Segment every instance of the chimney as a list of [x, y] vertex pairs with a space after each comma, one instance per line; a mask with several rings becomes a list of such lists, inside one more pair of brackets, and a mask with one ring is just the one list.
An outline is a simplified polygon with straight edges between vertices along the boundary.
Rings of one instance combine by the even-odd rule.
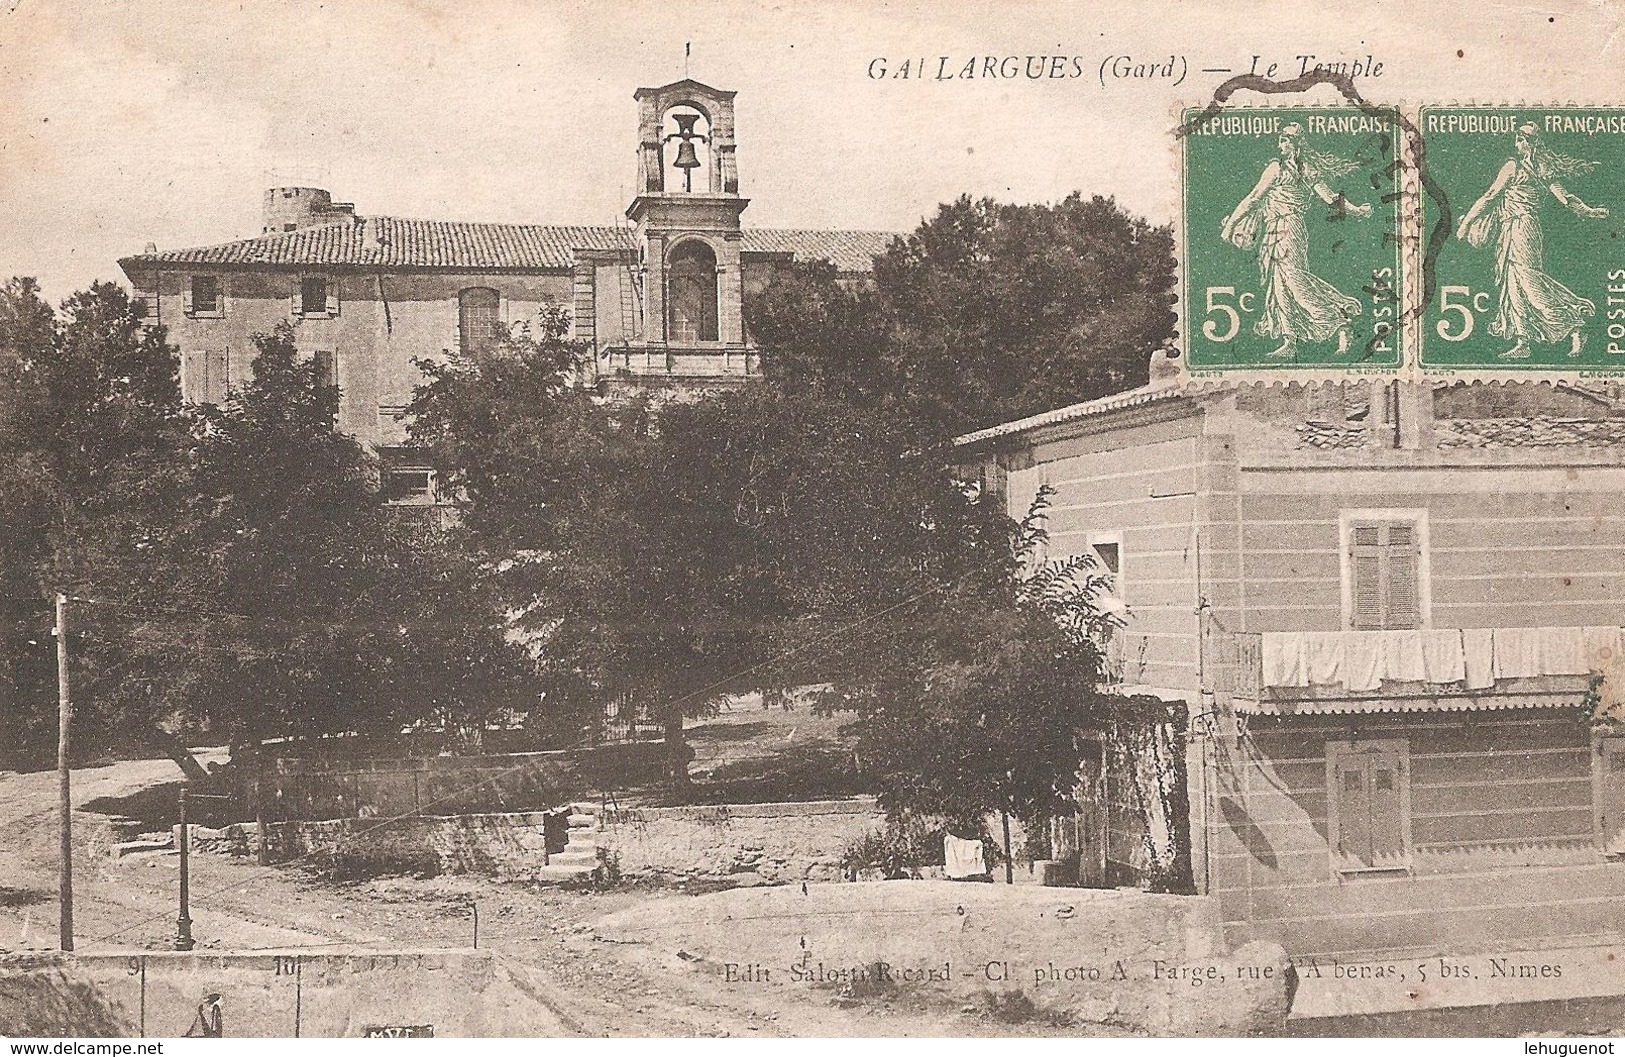
[[354, 205], [350, 203], [333, 203], [331, 193], [323, 189], [307, 187], [276, 187], [266, 191], [263, 200], [263, 234], [298, 230], [302, 228], [354, 218]]

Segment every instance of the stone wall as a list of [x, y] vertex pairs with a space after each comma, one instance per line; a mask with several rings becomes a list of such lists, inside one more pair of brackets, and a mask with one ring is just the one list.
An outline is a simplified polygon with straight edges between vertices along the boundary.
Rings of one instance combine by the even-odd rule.
[[578, 1033], [575, 1021], [552, 1005], [524, 969], [483, 950], [366, 950], [341, 948], [329, 951], [270, 951], [248, 954], [145, 952], [101, 954], [17, 956], [0, 961], [0, 1030], [27, 1035], [174, 1038], [187, 1033], [205, 996], [220, 995], [220, 1019], [224, 1037], [355, 1037], [412, 1033], [446, 1037], [562, 1036]]
[[[869, 832], [883, 830], [886, 819], [871, 797], [846, 800], [792, 803], [610, 809], [600, 812], [597, 842], [603, 857], [624, 875], [675, 878], [708, 877], [746, 884], [844, 880], [840, 860], [849, 847]], [[511, 812], [446, 816], [412, 816], [396, 819], [342, 819], [270, 823], [266, 836], [273, 861], [282, 862], [339, 848], [385, 866], [393, 862], [407, 869], [431, 851], [442, 873], [486, 875], [501, 880], [522, 881], [536, 878], [547, 861], [546, 812]], [[254, 843], [249, 827], [233, 827], [222, 839], [232, 851], [245, 855]]]
[[299, 757], [277, 759], [268, 767], [262, 780], [267, 802], [266, 817], [277, 821], [388, 817], [411, 814], [432, 816], [525, 812], [555, 809], [573, 799], [594, 798], [603, 793], [640, 784], [659, 774], [667, 756], [663, 742], [633, 742], [593, 748], [519, 754], [398, 758]]
[[[434, 856], [440, 873], [474, 874], [506, 881], [530, 881], [547, 862], [545, 828], [547, 816], [543, 811], [434, 817], [418, 816], [389, 820], [349, 819], [271, 823], [267, 829], [267, 844], [273, 863], [338, 851], [369, 860], [386, 872], [392, 864], [405, 871], [426, 860], [426, 852]], [[254, 845], [250, 827], [230, 827], [227, 838], [232, 852], [245, 855]]]
[[827, 801], [609, 810], [600, 816], [599, 844], [625, 875], [648, 875], [729, 877], [737, 881], [780, 883], [804, 880], [829, 881], [841, 879], [840, 859], [849, 846], [867, 832], [884, 829], [885, 816], [871, 797]]

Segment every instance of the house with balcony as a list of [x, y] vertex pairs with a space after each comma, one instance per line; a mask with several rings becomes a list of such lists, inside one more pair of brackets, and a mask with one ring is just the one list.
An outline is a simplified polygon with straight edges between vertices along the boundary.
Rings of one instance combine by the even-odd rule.
[[827, 260], [846, 281], [862, 282], [893, 236], [879, 232], [745, 228], [736, 158], [734, 94], [689, 79], [636, 91], [638, 190], [621, 223], [601, 226], [481, 223], [368, 215], [314, 187], [278, 187], [265, 192], [262, 230], [253, 237], [206, 247], [148, 251], [119, 260], [149, 324], [163, 325], [181, 352], [180, 380], [185, 400], [217, 404], [248, 377], [255, 352], [251, 337], [284, 322], [293, 325], [299, 348], [340, 391], [339, 427], [380, 452], [387, 494], [406, 505], [434, 503], [433, 472], [406, 444], [406, 408], [423, 376], [415, 361], [440, 359], [449, 349], [475, 356], [507, 325], [532, 322], [548, 307], [568, 312], [572, 336], [593, 350], [581, 381], [612, 397], [646, 391], [662, 399], [746, 384], [760, 372], [757, 354], [743, 319], [745, 298], [791, 261]]
[[[959, 460], [1020, 518], [1042, 484], [1054, 490], [1048, 517], [1050, 559], [1090, 552], [1108, 573], [1126, 618], [1107, 650], [1118, 689], [1183, 704], [1184, 783], [1189, 819], [1174, 819], [1189, 853], [1193, 888], [1218, 900], [1230, 944], [1274, 939], [1295, 957], [1369, 961], [1465, 951], [1542, 950], [1619, 942], [1625, 932], [1625, 732], [1614, 720], [1625, 690], [1625, 396], [1616, 383], [1466, 385], [1363, 380], [1338, 384], [1189, 384], [1163, 377], [1149, 387], [982, 430], [958, 439]], [[1145, 870], [1144, 829], [1123, 821], [1110, 752], [1085, 763], [1076, 846], [1085, 883], [1120, 883]]]

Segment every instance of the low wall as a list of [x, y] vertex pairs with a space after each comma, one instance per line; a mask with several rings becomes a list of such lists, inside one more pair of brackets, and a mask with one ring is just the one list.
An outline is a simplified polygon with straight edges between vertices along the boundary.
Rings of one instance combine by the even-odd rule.
[[183, 1037], [193, 1023], [205, 995], [218, 992], [224, 1037], [358, 1037], [373, 1034], [431, 1033], [437, 1037], [561, 1036], [576, 1033], [571, 1019], [553, 1008], [539, 986], [487, 951], [340, 951], [334, 952], [270, 952], [247, 954], [152, 953], [27, 956], [0, 960], [0, 994], [26, 999], [38, 1012], [16, 1026], [20, 1035]]
[[[271, 823], [267, 828], [267, 844], [272, 862], [283, 862], [310, 854], [341, 848], [345, 853], [364, 854], [381, 865], [393, 863], [404, 865], [422, 861], [425, 853], [433, 853], [441, 873], [474, 874], [509, 881], [531, 880], [537, 876], [537, 869], [546, 863], [545, 812], [518, 812], [441, 817], [415, 816], [391, 820], [353, 819]], [[239, 844], [244, 852], [253, 842], [246, 836]]]
[[841, 855], [866, 833], [884, 828], [885, 816], [871, 797], [829, 801], [623, 809], [602, 813], [598, 841], [624, 875], [727, 876], [739, 881], [753, 875], [768, 883], [841, 880]]
[[646, 945], [654, 960], [674, 971], [697, 974], [719, 990], [754, 988], [801, 994], [824, 992], [832, 1002], [853, 1003], [908, 995], [952, 1010], [971, 1004], [1017, 1018], [1107, 1024], [1149, 1034], [1263, 1034], [1281, 1031], [1290, 1005], [1292, 980], [1285, 952], [1278, 945], [1258, 943], [1230, 952], [1223, 947], [1217, 906], [1207, 897], [1160, 895], [1128, 890], [1092, 890], [900, 880], [839, 885], [759, 887], [655, 901], [602, 918], [594, 929], [606, 941]]
[[268, 764], [261, 781], [268, 821], [387, 817], [409, 814], [438, 815], [480, 814], [548, 810], [575, 799], [645, 783], [660, 773], [667, 753], [663, 742], [634, 742], [583, 749], [491, 756], [446, 756], [392, 759], [327, 757], [280, 758]]

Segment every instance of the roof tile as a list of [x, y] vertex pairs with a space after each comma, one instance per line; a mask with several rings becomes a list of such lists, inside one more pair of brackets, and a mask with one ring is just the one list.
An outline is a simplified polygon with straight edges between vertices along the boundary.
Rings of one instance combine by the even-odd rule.
[[[198, 264], [228, 266], [266, 266], [483, 269], [532, 271], [570, 269], [577, 250], [632, 250], [631, 231], [618, 227], [499, 224], [422, 220], [374, 216], [202, 247], [162, 251], [121, 259], [124, 268], [155, 264]], [[874, 255], [882, 253], [894, 235], [884, 232], [746, 229], [743, 234], [744, 252], [790, 252], [802, 259], [826, 259], [843, 272], [868, 272]]]

